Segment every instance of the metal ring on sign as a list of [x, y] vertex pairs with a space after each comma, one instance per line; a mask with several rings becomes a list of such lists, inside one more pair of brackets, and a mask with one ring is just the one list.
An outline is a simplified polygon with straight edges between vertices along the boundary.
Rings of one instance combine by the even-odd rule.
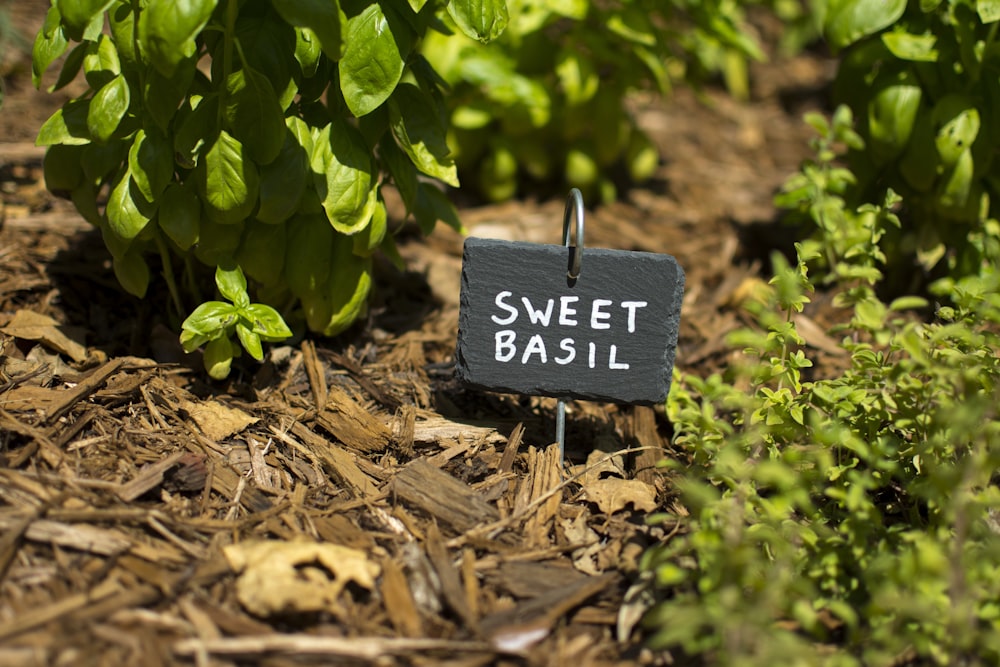
[[568, 195], [565, 208], [563, 226], [563, 245], [570, 248], [570, 220], [574, 213], [576, 218], [576, 237], [575, 252], [571, 252], [568, 268], [567, 275], [570, 280], [575, 280], [579, 277], [581, 269], [584, 244], [584, 206], [582, 194], [578, 188], [572, 188]]

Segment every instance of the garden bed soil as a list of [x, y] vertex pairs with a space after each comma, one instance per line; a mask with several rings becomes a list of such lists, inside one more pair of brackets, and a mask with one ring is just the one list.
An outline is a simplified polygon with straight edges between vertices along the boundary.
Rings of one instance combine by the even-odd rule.
[[[99, 234], [44, 187], [34, 133], [61, 100], [31, 88], [27, 56], [4, 59], [6, 94], [0, 118], [0, 665], [214, 664], [623, 665], [669, 661], [642, 648], [640, 558], [645, 548], [682, 530], [686, 511], [655, 462], [674, 456], [663, 409], [570, 402], [565, 466], [554, 444], [554, 400], [467, 390], [453, 379], [462, 237], [444, 228], [427, 238], [401, 236], [405, 273], [379, 261], [376, 292], [368, 320], [334, 340], [312, 339], [272, 347], [262, 366], [240, 360], [227, 382], [208, 382], [197, 357], [181, 351], [160, 291], [138, 301], [118, 288]], [[761, 281], [771, 248], [788, 249], [792, 231], [778, 224], [771, 195], [809, 153], [802, 112], [820, 105], [831, 62], [808, 54], [753, 67], [753, 99], [741, 104], [714, 90], [636, 101], [636, 114], [666, 156], [656, 177], [615, 204], [587, 210], [587, 245], [674, 254], [687, 274], [677, 366], [705, 376], [733, 364], [725, 334], [751, 321], [741, 306]], [[473, 236], [554, 243], [560, 240], [564, 199], [558, 194], [495, 205], [462, 199], [461, 218]], [[824, 373], [842, 362], [825, 331], [838, 313], [818, 294], [798, 322]], [[21, 32], [30, 39], [40, 22], [37, 3], [7, 3]], [[655, 510], [667, 519], [651, 527], [644, 519]]]

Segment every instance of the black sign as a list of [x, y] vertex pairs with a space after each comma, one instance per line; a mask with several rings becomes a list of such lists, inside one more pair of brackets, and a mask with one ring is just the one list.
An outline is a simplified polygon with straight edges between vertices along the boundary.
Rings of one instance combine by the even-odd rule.
[[669, 390], [677, 342], [685, 273], [670, 255], [591, 248], [585, 248], [580, 275], [574, 281], [567, 276], [567, 259], [572, 249], [562, 246], [468, 238], [464, 248], [456, 371], [459, 378], [476, 387], [506, 392], [638, 404], [654, 404], [664, 401]]

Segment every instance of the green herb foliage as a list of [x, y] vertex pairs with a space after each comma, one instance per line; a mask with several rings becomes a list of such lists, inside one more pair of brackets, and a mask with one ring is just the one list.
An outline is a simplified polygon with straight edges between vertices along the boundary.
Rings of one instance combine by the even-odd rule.
[[[999, 4], [989, 0], [898, 0], [874, 2], [863, 0], [815, 0], [812, 5], [827, 41], [841, 58], [833, 93], [836, 100], [852, 108], [865, 146], [850, 153], [848, 162], [857, 179], [851, 199], [855, 202], [879, 201], [890, 188], [905, 200], [901, 230], [888, 233], [882, 243], [891, 266], [917, 265], [931, 279], [945, 274], [954, 278], [977, 274], [983, 262], [996, 262], [1000, 239], [986, 221], [997, 216], [1000, 202], [1000, 165], [994, 160], [1000, 140], [1000, 49], [996, 40], [1000, 17]], [[913, 285], [893, 285], [897, 289], [909, 289]]]
[[[48, 147], [44, 167], [48, 188], [70, 199], [87, 219], [101, 229], [121, 285], [134, 296], [145, 296], [151, 277], [147, 256], [158, 253], [177, 316], [186, 314], [185, 303], [200, 301], [192, 266], [193, 258], [228, 275], [248, 276], [262, 299], [305, 321], [311, 330], [334, 336], [363, 314], [371, 283], [371, 254], [380, 248], [397, 258], [380, 188], [388, 180], [396, 181], [407, 208], [426, 233], [439, 221], [459, 227], [456, 211], [432, 179], [457, 187], [457, 175], [447, 147], [442, 82], [416, 48], [426, 33], [450, 21], [470, 38], [483, 42], [499, 36], [509, 20], [505, 0], [338, 0], [108, 0], [73, 2], [54, 0], [33, 47], [33, 80], [38, 87], [48, 67], [65, 55], [51, 91], [62, 88], [82, 74], [90, 89], [65, 104], [40, 128], [37, 143]], [[226, 375], [238, 341], [254, 358], [260, 358], [260, 341], [291, 335], [280, 314], [242, 303], [244, 291], [223, 289], [219, 290], [236, 305], [202, 304], [185, 320], [183, 342], [189, 348], [206, 344], [206, 366], [215, 378]]]
[[450, 141], [461, 173], [487, 198], [500, 201], [517, 193], [519, 181], [552, 182], [580, 188], [590, 201], [615, 199], [614, 170], [624, 171], [633, 182], [649, 179], [658, 167], [659, 153], [625, 108], [628, 93], [645, 88], [667, 93], [675, 77], [685, 74], [692, 78], [721, 72], [735, 95], [747, 95], [746, 60], [764, 56], [744, 24], [742, 5], [734, 0], [615, 0], [611, 2], [510, 0], [508, 29], [494, 41], [486, 45], [459, 29], [450, 34], [432, 33], [423, 43], [422, 52], [453, 88], [447, 102], [451, 125]]
[[[636, 585], [658, 592], [644, 621], [654, 646], [702, 658], [706, 663], [738, 666], [807, 665], [997, 664], [1000, 654], [1000, 492], [994, 475], [1000, 462], [1000, 357], [1000, 274], [992, 267], [953, 283], [954, 306], [940, 307], [927, 322], [914, 315], [929, 308], [925, 299], [907, 296], [885, 304], [875, 294], [885, 261], [878, 244], [886, 232], [896, 228], [899, 199], [890, 191], [881, 205], [847, 208], [840, 193], [854, 176], [833, 164], [837, 146], [861, 146], [848, 109], [840, 108], [831, 121], [816, 115], [808, 119], [818, 132], [817, 155], [786, 188], [818, 224], [819, 239], [798, 245], [794, 264], [775, 254], [771, 284], [744, 306], [757, 325], [732, 333], [730, 344], [743, 352], [723, 375], [678, 374], [666, 406], [683, 458], [665, 463], [686, 513], [652, 518], [679, 522], [671, 537], [644, 554], [645, 574]], [[811, 349], [797, 324], [814, 288], [808, 265], [819, 260], [834, 270], [828, 281], [847, 317], [838, 329], [841, 371], [828, 378], [813, 378]]]

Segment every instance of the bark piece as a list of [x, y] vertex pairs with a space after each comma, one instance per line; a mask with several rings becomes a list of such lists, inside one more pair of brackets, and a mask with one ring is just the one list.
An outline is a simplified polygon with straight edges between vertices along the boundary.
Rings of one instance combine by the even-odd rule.
[[479, 524], [496, 521], [499, 517], [497, 510], [486, 502], [478, 493], [465, 484], [420, 458], [408, 464], [393, 480], [393, 490], [405, 503], [413, 505], [459, 532], [464, 532]]
[[656, 464], [664, 458], [663, 440], [657, 429], [654, 408], [638, 406], [633, 409], [632, 424], [633, 436], [638, 446], [651, 448], [639, 452], [635, 459], [636, 479], [654, 487], [662, 483], [662, 475], [656, 471]]
[[492, 644], [500, 650], [515, 652], [523, 651], [545, 638], [560, 619], [588, 599], [613, 585], [618, 578], [618, 574], [607, 574], [599, 577], [586, 577], [571, 585], [564, 588], [550, 590], [544, 594], [522, 603], [513, 608], [492, 614], [482, 620], [482, 627]]
[[391, 439], [391, 433], [387, 425], [373, 415], [346, 392], [338, 387], [330, 387], [328, 391], [328, 401], [316, 418], [317, 423], [346, 446], [364, 453], [384, 451]]
[[392, 559], [385, 559], [382, 563], [382, 573], [381, 592], [385, 602], [385, 608], [391, 624], [402, 637], [418, 637], [423, 635], [423, 626], [413, 596], [401, 567]]

